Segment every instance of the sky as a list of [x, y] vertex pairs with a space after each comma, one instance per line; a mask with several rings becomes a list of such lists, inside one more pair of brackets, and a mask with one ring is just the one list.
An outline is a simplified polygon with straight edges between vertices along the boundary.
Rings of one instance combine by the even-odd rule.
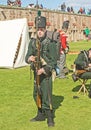
[[[37, 1], [38, 1], [38, 3], [43, 5], [44, 8], [53, 9], [60, 9], [60, 6], [64, 1], [67, 7], [69, 6], [69, 7], [73, 6], [74, 9], [77, 10], [81, 7], [86, 8], [84, 9], [89, 9], [87, 8], [91, 9], [91, 0], [25, 0], [21, 0], [22, 2], [22, 7], [27, 7], [28, 5], [28, 4], [32, 3], [36, 4]], [[0, 0], [0, 4], [3, 5], [7, 5], [7, 0]], [[15, 0], [11, 0], [13, 1]]]

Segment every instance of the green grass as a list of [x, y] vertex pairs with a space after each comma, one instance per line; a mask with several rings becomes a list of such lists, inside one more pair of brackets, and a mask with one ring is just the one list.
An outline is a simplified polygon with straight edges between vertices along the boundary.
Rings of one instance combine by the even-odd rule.
[[85, 39], [85, 41], [73, 42], [69, 44], [70, 46], [70, 50], [73, 51], [73, 50], [78, 51], [86, 49], [86, 50], [90, 48], [91, 48], [91, 41], [88, 41], [88, 43]]
[[[36, 115], [36, 106], [32, 96], [33, 88], [33, 77], [32, 72], [30, 75], [29, 66], [25, 67], [16, 69], [0, 69], [0, 130], [50, 130], [48, 129], [56, 130], [91, 130], [91, 99], [86, 95], [81, 94], [77, 94], [77, 92], [80, 86], [80, 84], [78, 81], [74, 83], [71, 77], [71, 72], [67, 75], [70, 79], [56, 79], [53, 84], [53, 98], [55, 110], [55, 127], [53, 128], [48, 128], [46, 121], [41, 122], [31, 123], [32, 122], [28, 121]], [[89, 49], [91, 45], [91, 41], [88, 42], [84, 41], [85, 42], [70, 43], [70, 50], [76, 50]], [[74, 60], [75, 59], [77, 55], [67, 55], [67, 65], [71, 71], [70, 65], [73, 64]], [[77, 99], [73, 99], [73, 96], [79, 96], [79, 98]], [[87, 88], [89, 85], [89, 80], [87, 83]]]

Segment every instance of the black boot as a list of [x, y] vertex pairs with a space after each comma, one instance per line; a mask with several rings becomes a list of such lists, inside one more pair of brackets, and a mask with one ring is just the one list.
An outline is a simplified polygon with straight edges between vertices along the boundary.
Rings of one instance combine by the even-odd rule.
[[45, 121], [46, 118], [45, 113], [42, 109], [38, 108], [37, 116], [30, 120], [32, 122], [41, 121]]
[[51, 110], [46, 110], [47, 120], [48, 127], [53, 127], [54, 125], [54, 120], [53, 111]]

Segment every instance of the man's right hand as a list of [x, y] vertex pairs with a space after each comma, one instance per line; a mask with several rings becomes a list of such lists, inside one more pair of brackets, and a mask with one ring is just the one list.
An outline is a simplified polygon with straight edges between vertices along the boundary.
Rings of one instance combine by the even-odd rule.
[[84, 70], [89, 71], [89, 67], [85, 68], [84, 69]]
[[32, 55], [28, 58], [28, 62], [35, 62], [36, 57]]
[[69, 49], [67, 46], [64, 51], [65, 51], [66, 55], [68, 53]]
[[90, 71], [91, 73], [91, 67], [89, 67], [85, 68], [86, 71]]

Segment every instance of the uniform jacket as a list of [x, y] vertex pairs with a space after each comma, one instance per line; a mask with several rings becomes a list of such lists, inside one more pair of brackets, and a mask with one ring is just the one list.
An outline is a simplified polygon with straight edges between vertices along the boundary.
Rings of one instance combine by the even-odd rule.
[[86, 36], [88, 36], [90, 33], [90, 29], [88, 28], [87, 27], [84, 31]]
[[[45, 71], [47, 74], [53, 71], [51, 70], [54, 69], [57, 63], [56, 58], [56, 47], [55, 43], [51, 42], [49, 38], [47, 37], [43, 38], [40, 40], [41, 47], [40, 51], [40, 55], [44, 60], [46, 63], [47, 64], [40, 66], [43, 67]], [[25, 60], [28, 64], [32, 64], [30, 63], [32, 62], [28, 63], [28, 60], [29, 56], [34, 55], [35, 57], [37, 53], [36, 40], [37, 39], [31, 39], [29, 44], [27, 53], [25, 59]]]
[[82, 51], [80, 52], [82, 53], [79, 53], [77, 58], [76, 59], [74, 63], [76, 64], [77, 69], [83, 69], [89, 66], [87, 65], [90, 63], [91, 63], [90, 59], [88, 57], [88, 51], [84, 51], [86, 50]]
[[65, 52], [65, 48], [66, 50], [68, 48], [67, 43], [67, 36], [64, 31], [61, 31], [60, 34], [60, 44], [61, 42], [60, 54]]

